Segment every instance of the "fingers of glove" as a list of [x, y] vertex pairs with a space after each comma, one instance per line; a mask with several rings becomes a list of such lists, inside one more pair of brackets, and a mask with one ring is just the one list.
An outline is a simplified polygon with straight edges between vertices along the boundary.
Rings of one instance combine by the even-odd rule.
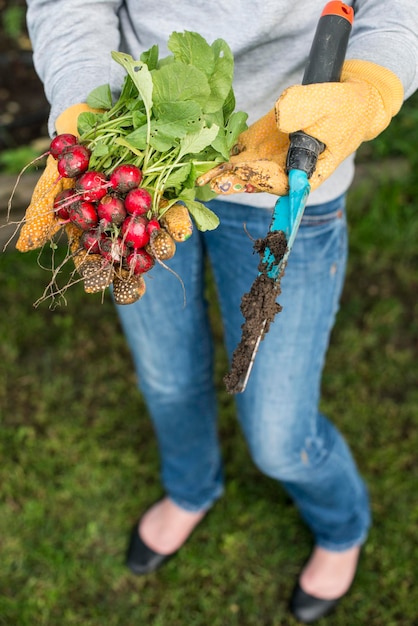
[[231, 172], [233, 168], [232, 164], [228, 162], [224, 162], [216, 166], [197, 178], [196, 183], [199, 186], [203, 186], [211, 182], [213, 178], [219, 177], [223, 175], [227, 172]]
[[245, 153], [249, 160], [247, 161], [236, 161], [225, 164], [213, 171], [211, 177], [206, 176], [206, 182], [210, 182], [211, 189], [216, 193], [222, 195], [227, 195], [245, 192], [249, 193], [260, 192], [265, 192], [277, 195], [286, 195], [288, 188], [287, 176], [285, 172], [286, 151], [283, 151], [278, 161], [259, 158], [250, 159], [252, 155]]
[[279, 133], [277, 129], [276, 116], [275, 110], [273, 107], [269, 112], [249, 126], [239, 137], [236, 145], [232, 151], [233, 157], [244, 151], [252, 152], [267, 157], [271, 156], [281, 149], [282, 145], [287, 142], [287, 137]]
[[234, 175], [244, 182], [245, 185], [250, 185], [258, 191], [270, 193], [276, 195], [285, 195], [288, 190], [288, 180], [285, 171], [285, 156], [284, 154], [283, 165], [275, 161], [266, 159], [259, 159], [241, 163], [234, 167]]
[[197, 185], [202, 186], [209, 183], [211, 188], [215, 193], [225, 195], [236, 193], [258, 191], [249, 183], [247, 183], [240, 179], [235, 173], [235, 169], [233, 163], [227, 162], [219, 165], [198, 178], [196, 182]]
[[273, 108], [263, 117], [250, 126], [239, 138], [229, 162], [220, 164], [199, 178], [196, 184], [203, 185], [209, 183], [213, 191], [218, 194], [227, 195], [235, 193], [263, 191], [277, 195], [284, 195], [287, 191], [287, 178], [285, 172], [286, 155], [289, 143], [288, 135], [277, 130], [275, 112]]
[[318, 139], [330, 148], [336, 144], [343, 145], [346, 149], [346, 156], [358, 148], [362, 141], [371, 139], [387, 126], [389, 120], [378, 91], [366, 83], [358, 80], [350, 80], [343, 83], [326, 83], [301, 86], [294, 86], [286, 90], [276, 103], [276, 117], [279, 130], [286, 133], [302, 130]]
[[72, 188], [75, 182], [71, 179], [60, 178], [57, 170], [56, 163], [53, 157], [49, 156], [44, 170], [34, 189], [30, 203], [25, 213], [24, 222], [20, 232], [16, 247], [19, 251], [24, 252], [42, 247], [61, 227], [61, 224], [55, 215], [53, 206], [56, 195], [64, 189]]
[[55, 127], [58, 134], [65, 133], [70, 133], [78, 137], [78, 129], [77, 125], [78, 117], [81, 113], [86, 112], [99, 112], [99, 110], [93, 109], [89, 107], [86, 103], [78, 103], [69, 107], [62, 112], [58, 117], [55, 122]]
[[225, 173], [218, 176], [212, 180], [210, 185], [212, 190], [213, 191], [218, 194], [227, 195], [246, 192], [251, 193], [259, 191], [251, 183], [245, 182], [238, 177], [232, 170], [231, 173]]
[[193, 224], [187, 207], [181, 204], [177, 203], [167, 209], [162, 215], [160, 219], [160, 223], [168, 232], [175, 242], [184, 242], [192, 235], [193, 229]]

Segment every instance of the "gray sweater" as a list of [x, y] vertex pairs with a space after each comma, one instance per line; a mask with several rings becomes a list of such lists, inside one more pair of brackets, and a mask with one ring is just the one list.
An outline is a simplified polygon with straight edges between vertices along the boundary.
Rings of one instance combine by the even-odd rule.
[[[53, 133], [55, 118], [70, 105], [84, 101], [88, 93], [97, 86], [109, 82], [116, 93], [121, 82], [123, 70], [111, 58], [111, 50], [123, 50], [138, 58], [142, 51], [158, 43], [162, 55], [168, 53], [165, 43], [172, 31], [197, 31], [210, 43], [217, 38], [223, 38], [231, 47], [235, 60], [234, 87], [238, 109], [248, 112], [250, 124], [268, 111], [286, 87], [300, 82], [316, 25], [326, 0], [251, 0], [185, 0], [181, 1], [161, 0], [27, 0], [28, 10], [27, 17], [29, 31], [33, 46], [35, 67], [43, 83], [51, 109], [49, 129]], [[355, 9], [355, 17], [347, 58], [367, 60], [387, 67], [399, 77], [403, 84], [406, 98], [418, 88], [418, 13], [416, 0], [346, 0]], [[324, 202], [335, 198], [349, 187], [354, 173], [353, 154], [310, 197], [310, 204]], [[245, 194], [245, 203], [271, 208], [274, 200], [270, 194]], [[244, 202], [244, 196], [230, 196], [231, 201]]]

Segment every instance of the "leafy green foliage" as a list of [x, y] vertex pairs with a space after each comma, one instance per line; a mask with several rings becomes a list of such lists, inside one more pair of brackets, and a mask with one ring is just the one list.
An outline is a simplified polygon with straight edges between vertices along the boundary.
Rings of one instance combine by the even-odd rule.
[[25, 32], [25, 9], [21, 6], [12, 6], [14, 5], [3, 8], [2, 6], [2, 25], [4, 33], [10, 38], [16, 40]]
[[35, 164], [27, 165], [39, 157], [39, 151], [31, 146], [19, 146], [21, 147], [4, 150], [0, 153], [0, 172], [12, 173], [16, 173], [24, 169], [28, 170], [33, 169], [35, 165], [39, 165], [39, 161]]
[[135, 60], [127, 53], [113, 52], [111, 57], [127, 71], [120, 97], [113, 103], [109, 85], [98, 87], [89, 96], [87, 102], [93, 108], [105, 110], [104, 112], [82, 114], [79, 119], [79, 130], [82, 142], [87, 144], [92, 151], [90, 167], [109, 173], [121, 162], [131, 163], [141, 168], [144, 175], [143, 184], [153, 195], [153, 212], [157, 215], [160, 201], [163, 196], [170, 204], [180, 200], [185, 203], [200, 230], [215, 229], [219, 221], [202, 202], [214, 196], [208, 189], [200, 189], [195, 186], [196, 178], [220, 162], [228, 160], [231, 148], [239, 135], [246, 127], [247, 113], [234, 111], [235, 101], [232, 87], [234, 63], [232, 53], [226, 42], [219, 38], [210, 46], [200, 34], [187, 31], [183, 33], [172, 33], [167, 44], [172, 55], [160, 60], [157, 46], [143, 53], [140, 60]]

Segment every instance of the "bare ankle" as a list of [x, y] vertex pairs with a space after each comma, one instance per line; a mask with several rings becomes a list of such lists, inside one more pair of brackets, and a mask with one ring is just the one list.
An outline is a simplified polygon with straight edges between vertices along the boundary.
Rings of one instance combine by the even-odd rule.
[[140, 535], [145, 544], [153, 550], [161, 554], [170, 554], [179, 549], [188, 538], [195, 527], [205, 515], [206, 511], [191, 512], [181, 508], [170, 499], [166, 497], [153, 505], [144, 515], [141, 520], [139, 528]]
[[356, 546], [345, 551], [339, 552], [329, 551], [319, 547], [315, 548], [306, 566], [302, 572], [300, 579], [300, 585], [305, 592], [316, 597], [324, 599], [335, 599], [345, 594], [350, 587], [356, 572], [360, 546]]

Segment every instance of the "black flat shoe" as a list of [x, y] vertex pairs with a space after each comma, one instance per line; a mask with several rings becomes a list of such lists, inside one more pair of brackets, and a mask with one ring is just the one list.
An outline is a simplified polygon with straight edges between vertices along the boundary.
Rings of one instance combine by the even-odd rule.
[[298, 583], [294, 590], [290, 603], [290, 609], [296, 619], [302, 623], [309, 624], [329, 614], [339, 603], [343, 596], [331, 600], [321, 599], [306, 593], [302, 589]]
[[151, 573], [158, 569], [169, 559], [177, 553], [175, 552], [167, 555], [159, 554], [147, 546], [140, 537], [138, 531], [138, 524], [135, 524], [132, 531], [127, 553], [126, 562], [127, 567], [136, 575], [143, 575]]

